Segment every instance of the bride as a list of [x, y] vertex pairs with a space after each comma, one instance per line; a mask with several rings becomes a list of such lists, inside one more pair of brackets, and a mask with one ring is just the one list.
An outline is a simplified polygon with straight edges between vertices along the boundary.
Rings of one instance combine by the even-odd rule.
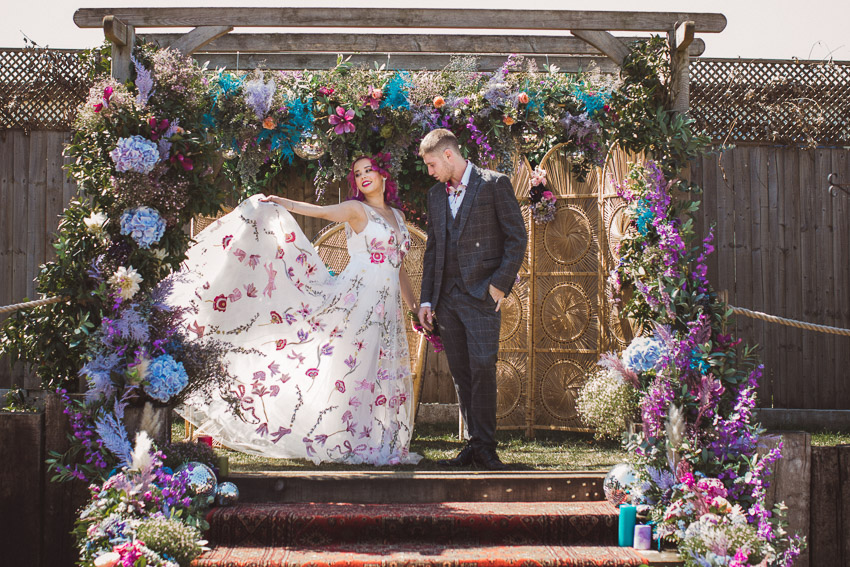
[[[409, 452], [412, 427], [412, 380], [401, 300], [416, 311], [412, 286], [401, 264], [411, 245], [403, 213], [387, 204], [397, 201], [397, 188], [377, 155], [355, 159], [350, 170], [351, 199], [336, 205], [320, 206], [274, 196], [253, 196], [199, 234], [181, 271], [173, 279], [169, 303], [190, 307], [188, 328], [199, 336], [213, 336], [231, 346], [227, 359], [234, 383], [210, 401], [190, 398], [178, 411], [193, 425], [231, 449], [262, 456], [373, 465], [413, 464], [422, 457]], [[350, 262], [343, 272], [333, 277], [289, 212], [344, 223]], [[226, 400], [237, 398], [241, 416], [233, 415]]]

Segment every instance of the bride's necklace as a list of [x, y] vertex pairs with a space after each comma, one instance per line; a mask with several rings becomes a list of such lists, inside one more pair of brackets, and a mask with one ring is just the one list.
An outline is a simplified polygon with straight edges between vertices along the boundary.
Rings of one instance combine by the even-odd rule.
[[370, 205], [371, 208], [387, 223], [390, 228], [393, 228], [396, 223], [395, 220], [395, 216], [393, 212], [392, 207], [388, 207], [378, 208], [374, 206]]

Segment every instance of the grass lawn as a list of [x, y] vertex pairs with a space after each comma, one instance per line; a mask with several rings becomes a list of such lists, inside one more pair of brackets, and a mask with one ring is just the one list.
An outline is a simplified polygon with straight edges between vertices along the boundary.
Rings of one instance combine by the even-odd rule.
[[[497, 435], [500, 456], [504, 462], [512, 464], [515, 470], [608, 470], [614, 465], [625, 461], [626, 454], [619, 442], [594, 440], [592, 434], [551, 431], [538, 431], [534, 440], [526, 439], [522, 431], [500, 431]], [[410, 450], [425, 456], [420, 464], [385, 468], [393, 469], [425, 471], [446, 469], [435, 464], [436, 460], [454, 456], [463, 446], [457, 435], [457, 426], [416, 425]], [[219, 448], [218, 452], [228, 456], [231, 470], [235, 472], [281, 470], [370, 470], [374, 468], [367, 465], [358, 466], [335, 464], [314, 465], [311, 461], [264, 458]], [[172, 439], [176, 441], [184, 438], [184, 420], [177, 418], [172, 429]]]
[[[504, 462], [512, 464], [515, 470], [561, 470], [565, 471], [600, 470], [606, 471], [614, 465], [626, 461], [626, 453], [617, 441], [598, 441], [590, 434], [555, 431], [537, 431], [535, 439], [527, 439], [522, 431], [500, 431], [497, 435], [499, 443], [499, 454]], [[454, 456], [463, 446], [457, 435], [457, 427], [452, 425], [439, 426], [423, 424], [416, 426], [410, 450], [425, 456], [419, 465], [411, 466], [385, 467], [390, 469], [431, 471], [445, 469], [436, 465], [435, 460]], [[218, 452], [228, 456], [231, 470], [235, 472], [282, 470], [292, 471], [303, 470], [370, 470], [374, 468], [367, 465], [356, 466], [328, 463], [316, 466], [311, 461], [264, 458], [220, 448]], [[850, 443], [850, 431], [812, 431], [812, 446], [829, 446]], [[176, 441], [185, 437], [183, 419], [175, 418], [171, 438]]]

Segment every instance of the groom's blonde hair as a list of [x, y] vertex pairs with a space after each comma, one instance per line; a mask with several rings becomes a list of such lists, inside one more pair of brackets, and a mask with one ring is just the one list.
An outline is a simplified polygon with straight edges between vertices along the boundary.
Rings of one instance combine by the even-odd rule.
[[449, 129], [436, 129], [429, 132], [423, 139], [420, 144], [419, 151], [420, 156], [427, 154], [435, 154], [440, 153], [447, 149], [451, 149], [455, 154], [460, 155], [460, 150], [458, 141], [455, 135]]

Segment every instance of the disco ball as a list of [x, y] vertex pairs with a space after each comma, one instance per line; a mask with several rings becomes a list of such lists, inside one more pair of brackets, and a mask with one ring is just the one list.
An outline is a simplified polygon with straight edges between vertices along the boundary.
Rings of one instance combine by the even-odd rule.
[[228, 506], [237, 503], [239, 498], [239, 491], [236, 485], [231, 482], [221, 482], [216, 488], [215, 501], [218, 506]]
[[606, 475], [603, 481], [603, 490], [606, 498], [612, 505], [617, 506], [630, 501], [633, 487], [637, 480], [636, 474], [630, 465], [623, 463], [614, 466]]
[[315, 160], [321, 157], [325, 153], [326, 149], [322, 141], [316, 133], [305, 132], [302, 136], [299, 142], [294, 147], [294, 151], [297, 156], [303, 159], [310, 160]]
[[189, 489], [194, 496], [202, 496], [211, 499], [215, 495], [217, 479], [214, 473], [210, 467], [200, 462], [190, 462], [179, 466], [175, 472], [186, 471]]

